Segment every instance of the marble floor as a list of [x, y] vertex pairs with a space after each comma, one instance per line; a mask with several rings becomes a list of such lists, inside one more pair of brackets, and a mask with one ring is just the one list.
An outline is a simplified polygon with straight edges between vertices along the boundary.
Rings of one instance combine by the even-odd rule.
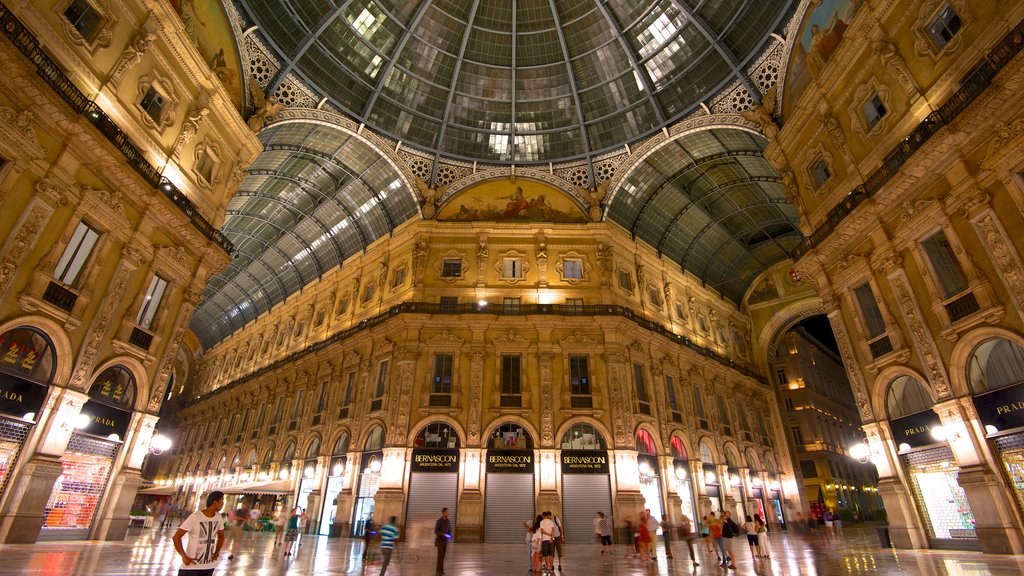
[[[1024, 574], [1024, 556], [995, 556], [972, 552], [932, 551], [898, 551], [879, 548], [874, 530], [852, 528], [837, 536], [782, 534], [771, 535], [772, 559], [754, 560], [739, 538], [733, 542], [738, 566], [732, 574], [768, 576], [797, 575], [802, 576], [880, 574], [936, 575], [967, 576]], [[80, 575], [85, 576], [176, 575], [179, 562], [171, 540], [172, 530], [132, 529], [125, 542], [50, 542], [27, 545], [0, 545], [0, 575]], [[226, 551], [215, 574], [246, 576], [379, 574], [379, 562], [362, 562], [362, 541], [305, 536], [297, 556], [284, 557], [280, 546], [274, 546], [272, 535], [261, 534], [252, 540], [243, 540], [233, 560], [228, 560]], [[674, 542], [674, 558], [666, 558], [664, 547], [659, 545], [656, 561], [647, 562], [626, 558], [626, 546], [618, 546], [615, 556], [601, 556], [595, 546], [566, 546], [563, 576], [611, 576], [705, 574], [726, 576], [727, 571], [714, 565], [715, 555], [708, 555], [698, 546], [700, 568], [692, 568], [683, 542]], [[445, 568], [448, 576], [528, 575], [525, 545], [450, 544]], [[386, 574], [394, 576], [433, 576], [434, 548], [424, 548], [419, 559], [411, 546], [403, 545], [401, 556], [394, 559]]]

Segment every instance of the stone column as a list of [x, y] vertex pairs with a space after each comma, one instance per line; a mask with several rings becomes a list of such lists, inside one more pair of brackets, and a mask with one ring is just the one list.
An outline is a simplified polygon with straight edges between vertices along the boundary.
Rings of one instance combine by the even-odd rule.
[[485, 461], [485, 450], [477, 448], [464, 450], [462, 481], [463, 479], [463, 488], [460, 496], [456, 529], [456, 536], [460, 542], [483, 542], [484, 501], [481, 486], [482, 465]]
[[[24, 462], [8, 487], [3, 509], [0, 513], [0, 541], [7, 543], [32, 543], [36, 541], [43, 524], [45, 507], [57, 478], [62, 474], [61, 458], [74, 430], [73, 424], [88, 398], [85, 394], [67, 389], [51, 386], [34, 432], [26, 439], [25, 450], [22, 456]], [[34, 437], [38, 439], [34, 453], [29, 450]]]
[[626, 529], [625, 521], [628, 520], [635, 526], [639, 519], [639, 514], [644, 506], [644, 499], [639, 490], [639, 481], [637, 452], [629, 448], [616, 450], [610, 455], [615, 466], [610, 470], [614, 475], [614, 484], [616, 488], [613, 504], [613, 515], [616, 519], [618, 529], [616, 542], [632, 543], [632, 532]]
[[137, 493], [143, 481], [141, 470], [142, 463], [149, 450], [150, 441], [154, 434], [157, 416], [138, 412], [133, 414], [128, 433], [121, 451], [115, 461], [111, 476], [112, 480], [108, 487], [100, 508], [96, 512], [92, 533], [93, 538], [101, 540], [124, 540], [130, 521], [129, 515]]

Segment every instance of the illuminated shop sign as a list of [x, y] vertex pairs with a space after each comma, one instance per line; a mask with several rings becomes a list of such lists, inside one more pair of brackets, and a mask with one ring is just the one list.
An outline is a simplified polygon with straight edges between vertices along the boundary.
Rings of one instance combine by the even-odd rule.
[[82, 414], [89, 416], [89, 424], [78, 431], [105, 438], [117, 435], [117, 440], [124, 441], [131, 419], [131, 413], [90, 399], [82, 408]]
[[[980, 418], [988, 433], [994, 433], [1024, 426], [1024, 383], [1002, 388], [974, 397], [974, 403]], [[987, 428], [990, 426], [995, 427], [994, 431]]]
[[44, 402], [48, 388], [17, 376], [4, 372], [0, 372], [0, 412], [14, 416], [21, 419], [27, 414], [33, 414], [32, 420], [37, 420], [39, 412]]
[[563, 474], [606, 474], [610, 472], [607, 451], [599, 450], [563, 450], [561, 454], [561, 465]]
[[912, 448], [935, 444], [936, 440], [931, 435], [930, 431], [932, 427], [941, 425], [938, 415], [932, 410], [927, 410], [915, 414], [891, 420], [890, 425], [894, 441], [898, 447], [904, 444], [908, 445]]
[[459, 472], [459, 450], [455, 449], [414, 449], [412, 454], [411, 471], [416, 472], [455, 473]]
[[486, 469], [488, 473], [528, 473], [532, 474], [534, 471], [534, 455], [533, 451], [525, 450], [492, 450], [487, 452], [487, 458]]

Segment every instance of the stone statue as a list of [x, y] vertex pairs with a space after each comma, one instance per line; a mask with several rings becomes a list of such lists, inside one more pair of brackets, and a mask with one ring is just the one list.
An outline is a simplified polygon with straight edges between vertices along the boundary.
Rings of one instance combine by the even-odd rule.
[[250, 94], [253, 101], [254, 111], [247, 121], [249, 127], [253, 132], [257, 132], [261, 131], [269, 120], [284, 109], [285, 105], [276, 101], [273, 97], [268, 98], [253, 75], [250, 78]]
[[759, 125], [766, 138], [771, 142], [775, 140], [778, 134], [780, 129], [778, 125], [775, 121], [773, 115], [776, 104], [778, 85], [776, 84], [764, 94], [761, 105], [746, 111], [741, 112], [740, 115], [744, 118]]

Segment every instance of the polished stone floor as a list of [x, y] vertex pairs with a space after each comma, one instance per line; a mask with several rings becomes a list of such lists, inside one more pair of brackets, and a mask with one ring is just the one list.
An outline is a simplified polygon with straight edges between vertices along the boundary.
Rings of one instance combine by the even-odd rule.
[[[736, 538], [733, 546], [737, 559], [736, 574], [820, 576], [826, 575], [890, 574], [967, 576], [1024, 574], [1024, 556], [995, 556], [972, 552], [928, 551], [897, 551], [879, 548], [874, 531], [854, 528], [832, 537], [822, 533], [810, 535], [780, 534], [771, 536], [772, 559], [753, 560], [745, 543]], [[0, 575], [76, 575], [103, 576], [176, 574], [179, 562], [171, 541], [172, 530], [132, 529], [127, 541], [114, 543], [86, 542], [51, 542], [28, 545], [0, 545]], [[379, 574], [379, 562], [362, 562], [362, 541], [305, 537], [297, 555], [285, 558], [280, 546], [274, 546], [272, 535], [261, 534], [251, 541], [243, 540], [234, 560], [228, 560], [224, 552], [217, 574], [246, 576]], [[725, 570], [714, 565], [715, 557], [698, 548], [700, 567], [693, 569], [683, 543], [675, 542], [673, 559], [666, 558], [664, 547], [659, 545], [657, 561], [645, 562], [625, 557], [626, 546], [618, 546], [615, 556], [601, 556], [595, 546], [566, 546], [564, 576], [611, 576], [705, 574], [727, 575]], [[453, 544], [449, 546], [446, 567], [447, 576], [528, 575], [525, 545]], [[434, 548], [422, 548], [423, 555], [417, 560], [417, 549], [404, 544], [400, 557], [393, 561], [386, 574], [394, 576], [433, 576]]]

